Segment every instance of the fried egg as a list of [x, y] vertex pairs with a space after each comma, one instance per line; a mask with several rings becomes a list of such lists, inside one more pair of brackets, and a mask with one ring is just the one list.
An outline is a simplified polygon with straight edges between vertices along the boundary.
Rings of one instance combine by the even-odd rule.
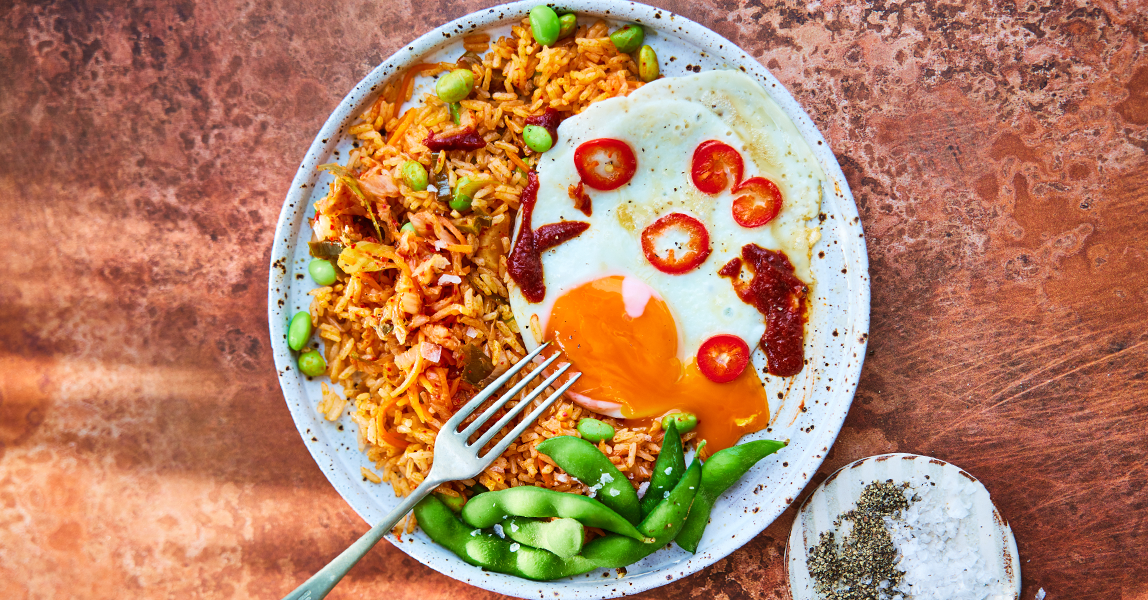
[[[811, 247], [820, 237], [816, 224], [807, 223], [819, 210], [822, 170], [795, 126], [757, 83], [740, 72], [717, 71], [655, 81], [626, 96], [600, 101], [560, 124], [556, 146], [543, 155], [537, 167], [538, 193], [532, 216], [532, 227], [571, 220], [590, 224], [583, 233], [542, 253], [544, 298], [531, 303], [515, 285], [510, 288], [510, 305], [528, 348], [552, 339], [583, 376], [567, 395], [594, 412], [628, 418], [656, 417], [679, 410], [698, 414], [700, 436], [709, 441], [711, 451], [732, 445], [744, 434], [766, 427], [770, 412], [760, 375], [752, 366], [728, 383], [714, 383], [700, 372], [695, 355], [704, 341], [718, 334], [736, 334], [755, 352], [766, 327], [764, 315], [736, 295], [731, 280], [716, 273], [750, 244], [785, 252], [802, 282], [814, 284], [809, 268]], [[734, 221], [730, 187], [713, 196], [699, 191], [691, 178], [691, 159], [696, 148], [706, 140], [717, 140], [739, 151], [744, 162], [744, 178], [763, 177], [775, 182], [783, 198], [780, 213], [768, 224], [747, 229]], [[704, 223], [711, 251], [699, 267], [673, 275], [655, 267], [642, 249], [642, 232], [657, 220], [677, 212]], [[574, 189], [581, 181], [574, 154], [584, 142], [605, 138], [624, 141], [636, 155], [636, 171], [628, 182], [607, 192], [584, 186], [590, 202], [589, 216], [575, 206]], [[685, 241], [670, 234], [658, 243], [681, 252]], [[521, 210], [515, 238], [521, 234]]]

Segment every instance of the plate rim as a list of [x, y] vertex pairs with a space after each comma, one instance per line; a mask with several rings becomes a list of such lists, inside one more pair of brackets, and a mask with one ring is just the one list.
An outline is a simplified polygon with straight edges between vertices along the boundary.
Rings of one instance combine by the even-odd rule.
[[[822, 212], [827, 201], [832, 201], [849, 244], [842, 243], [842, 253], [847, 266], [848, 328], [859, 335], [846, 348], [854, 351], [856, 363], [838, 366], [842, 375], [837, 394], [847, 394], [848, 400], [819, 423], [811, 444], [823, 448], [792, 468], [804, 472], [787, 480], [783, 491], [794, 499], [808, 486], [840, 432], [858, 386], [868, 340], [870, 309], [870, 289], [865, 238], [855, 201], [841, 167], [819, 128], [787, 89], [761, 63], [732, 42], [700, 24], [668, 10], [622, 0], [570, 0], [560, 7], [583, 15], [634, 22], [663, 31], [728, 61], [767, 86], [768, 93], [800, 130], [826, 174], [826, 185], [836, 188], [823, 193]], [[500, 26], [525, 16], [538, 1], [521, 0], [517, 2], [481, 9], [440, 25], [405, 45], [372, 70], [351, 89], [320, 128], [294, 176], [276, 224], [268, 284], [268, 323], [275, 364], [284, 398], [306, 448], [341, 497], [369, 524], [369, 510], [360, 510], [347, 491], [360, 483], [336, 465], [330, 453], [307, 440], [303, 410], [314, 412], [314, 407], [291, 401], [303, 394], [302, 385], [294, 371], [292, 354], [286, 346], [285, 298], [290, 286], [287, 277], [295, 250], [294, 229], [304, 218], [317, 176], [313, 167], [332, 152], [347, 129], [380, 84], [413, 60], [453, 42], [455, 37], [477, 29]], [[497, 593], [545, 595], [560, 589], [563, 597], [580, 598], [618, 597], [652, 589], [694, 573], [722, 559], [762, 532], [792, 504], [792, 499], [770, 516], [766, 510], [717, 546], [656, 570], [630, 577], [589, 582], [576, 581], [534, 582], [505, 575], [484, 573], [485, 578], [464, 577], [472, 567], [452, 555], [446, 560], [420, 552], [419, 544], [394, 544], [416, 560], [447, 576]]]

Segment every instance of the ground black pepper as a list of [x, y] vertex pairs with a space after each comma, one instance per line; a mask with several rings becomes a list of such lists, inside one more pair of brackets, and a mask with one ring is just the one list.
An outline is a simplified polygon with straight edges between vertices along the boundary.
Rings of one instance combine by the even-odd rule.
[[908, 487], [907, 483], [895, 484], [891, 481], [875, 482], [865, 486], [855, 509], [839, 516], [835, 523], [839, 530], [845, 521], [852, 522], [852, 531], [845, 535], [839, 546], [834, 531], [822, 532], [817, 545], [809, 548], [807, 562], [810, 574], [814, 580], [816, 592], [826, 600], [888, 600], [898, 593], [895, 589], [900, 583], [904, 573], [895, 568], [896, 549], [884, 525], [883, 516], [895, 517], [909, 506], [903, 490]]

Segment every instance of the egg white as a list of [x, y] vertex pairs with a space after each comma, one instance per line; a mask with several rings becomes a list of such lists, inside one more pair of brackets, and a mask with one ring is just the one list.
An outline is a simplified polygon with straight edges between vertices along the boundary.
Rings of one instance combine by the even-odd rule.
[[[533, 228], [564, 220], [589, 222], [591, 227], [576, 238], [542, 254], [546, 295], [541, 303], [529, 303], [515, 285], [510, 288], [510, 303], [528, 349], [536, 346], [542, 338], [554, 301], [566, 292], [593, 280], [613, 275], [636, 278], [650, 287], [669, 307], [678, 327], [680, 359], [687, 363], [706, 339], [721, 332], [739, 335], [753, 349], [766, 329], [763, 315], [737, 297], [729, 280], [716, 274], [731, 259], [740, 256], [742, 246], [750, 243], [787, 253], [800, 279], [813, 285], [809, 267], [811, 246], [820, 238], [817, 226], [806, 222], [819, 212], [822, 172], [811, 151], [794, 126], [758, 84], [740, 72], [716, 71], [651, 82], [627, 96], [597, 102], [561, 124], [556, 145], [543, 156], [537, 168], [540, 188], [532, 220]], [[691, 154], [701, 142], [713, 139], [722, 141], [741, 152], [745, 164], [744, 177], [765, 176], [777, 184], [783, 195], [782, 211], [770, 224], [750, 230], [733, 221], [730, 190], [712, 197], [697, 190], [690, 177]], [[686, 213], [704, 223], [708, 232], [713, 253], [699, 267], [685, 274], [673, 275], [660, 272], [647, 261], [641, 246], [641, 232], [658, 218], [674, 212]], [[574, 208], [567, 188], [580, 182], [574, 163], [574, 152], [584, 141], [611, 137], [629, 143], [637, 158], [637, 172], [629, 183], [609, 192], [584, 188], [592, 200], [592, 217]], [[626, 281], [623, 286], [640, 292], [637, 296], [628, 294], [627, 313], [644, 308], [639, 285]]]

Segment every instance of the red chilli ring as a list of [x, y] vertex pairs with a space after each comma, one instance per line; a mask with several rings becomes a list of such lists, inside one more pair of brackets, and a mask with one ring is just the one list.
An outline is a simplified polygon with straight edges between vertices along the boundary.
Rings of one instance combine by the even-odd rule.
[[[711, 253], [709, 237], [705, 225], [695, 218], [681, 213], [672, 213], [662, 217], [643, 230], [641, 237], [642, 249], [648, 261], [660, 271], [669, 274], [681, 274], [692, 270], [701, 265]], [[688, 240], [680, 253], [671, 247], [663, 257], [657, 253], [656, 243], [663, 236], [675, 230], [683, 232], [688, 236]]]
[[732, 335], [722, 334], [711, 337], [700, 346], [697, 356], [697, 362], [699, 369], [707, 378], [716, 383], [728, 383], [738, 378], [748, 365], [750, 352], [748, 345], [739, 337]]
[[768, 179], [761, 177], [756, 177], [745, 180], [731, 190], [735, 197], [731, 207], [734, 220], [742, 227], [751, 228], [758, 227], [766, 224], [778, 215], [782, 206], [782, 194], [776, 185]]
[[637, 171], [637, 162], [635, 154], [628, 144], [620, 140], [609, 138], [599, 138], [582, 143], [575, 151], [574, 160], [575, 166], [582, 181], [591, 188], [601, 191], [613, 190], [629, 182]]

